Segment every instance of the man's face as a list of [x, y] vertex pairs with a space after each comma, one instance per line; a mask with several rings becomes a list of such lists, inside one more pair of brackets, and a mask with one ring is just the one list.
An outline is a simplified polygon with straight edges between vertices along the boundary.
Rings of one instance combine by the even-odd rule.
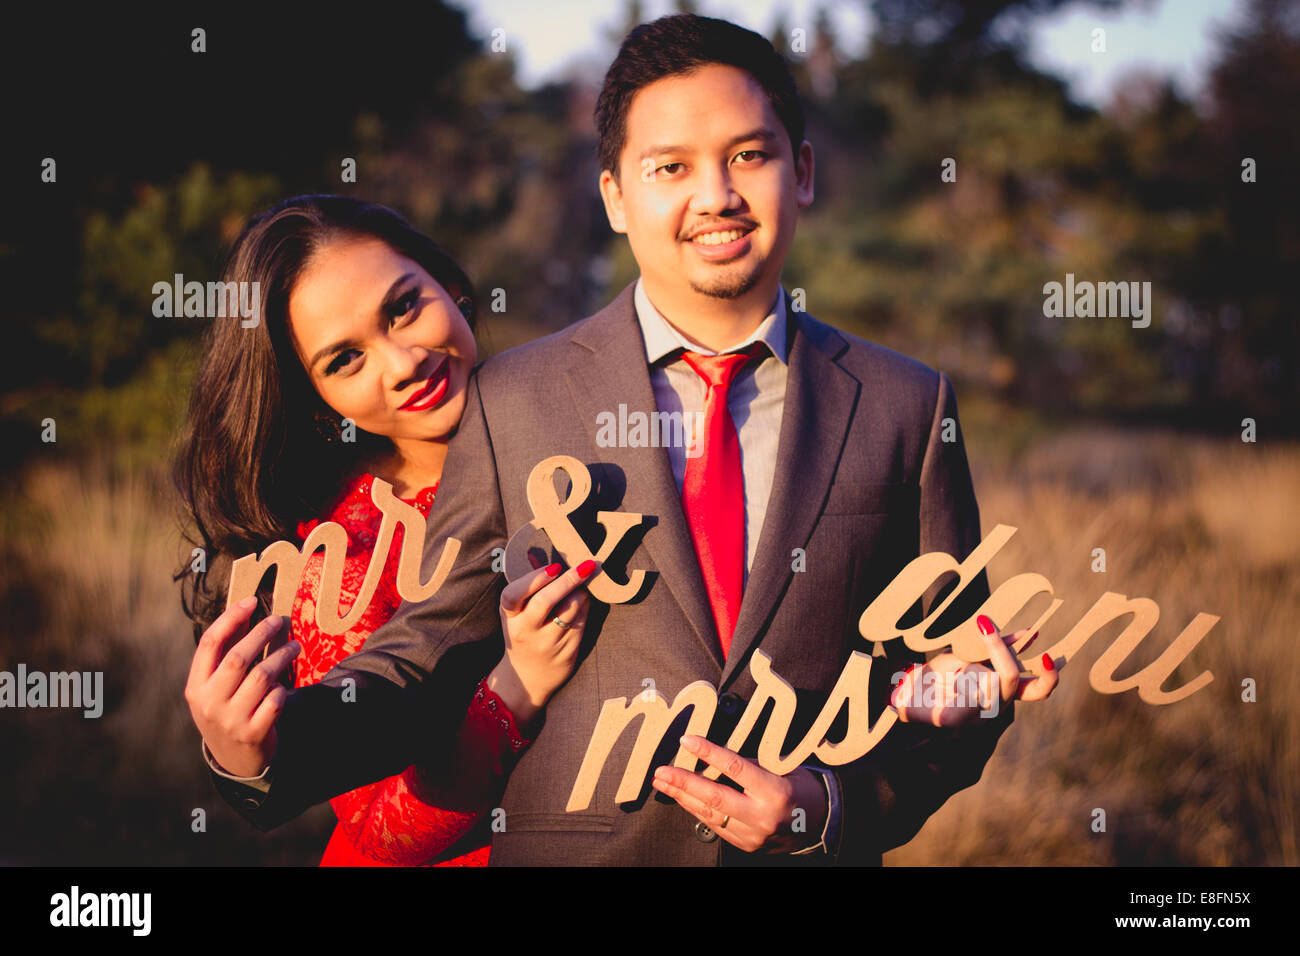
[[612, 228], [626, 234], [647, 286], [677, 307], [689, 302], [692, 295], [737, 300], [756, 288], [765, 298], [773, 295], [796, 227], [797, 211], [812, 202], [812, 148], [805, 141], [795, 156], [786, 132], [757, 80], [742, 69], [711, 63], [688, 75], [666, 77], [643, 88], [634, 96], [627, 117], [627, 135], [620, 162], [619, 183], [605, 170], [600, 185]]

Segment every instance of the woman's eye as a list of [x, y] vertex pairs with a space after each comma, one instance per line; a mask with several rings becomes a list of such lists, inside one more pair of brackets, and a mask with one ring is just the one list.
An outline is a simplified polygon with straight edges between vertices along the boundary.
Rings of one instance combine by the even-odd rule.
[[325, 370], [325, 375], [332, 375], [349, 367], [354, 363], [353, 355], [358, 356], [361, 354], [359, 350], [350, 348], [337, 353], [327, 366]]
[[410, 313], [414, 308], [418, 300], [419, 289], [412, 289], [393, 302], [389, 309], [390, 322]]

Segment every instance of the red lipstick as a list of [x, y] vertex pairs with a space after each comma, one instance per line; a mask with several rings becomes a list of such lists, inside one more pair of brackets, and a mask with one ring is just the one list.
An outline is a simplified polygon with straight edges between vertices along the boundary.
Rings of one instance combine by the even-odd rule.
[[443, 360], [430, 377], [404, 404], [400, 406], [398, 410], [422, 411], [434, 407], [446, 396], [449, 382], [449, 356], [445, 356]]

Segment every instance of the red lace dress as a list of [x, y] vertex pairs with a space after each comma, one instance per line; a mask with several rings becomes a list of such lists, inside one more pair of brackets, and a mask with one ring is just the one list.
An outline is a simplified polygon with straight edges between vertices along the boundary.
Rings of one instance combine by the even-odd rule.
[[[488, 836], [478, 824], [484, 813], [443, 810], [420, 799], [415, 765], [400, 774], [338, 796], [330, 801], [339, 821], [322, 857], [321, 866], [484, 866], [489, 856]], [[316, 626], [315, 597], [319, 592], [323, 555], [318, 551], [308, 559], [292, 612], [292, 634], [303, 646], [295, 665], [295, 687], [315, 683], [347, 656], [361, 648], [368, 636], [391, 617], [401, 601], [394, 585], [403, 531], [399, 528], [393, 538], [384, 571], [371, 603], [354, 628], [340, 635], [323, 634]], [[522, 738], [505, 703], [487, 687], [485, 677], [473, 698], [460, 731], [457, 751], [462, 762], [475, 761], [473, 772], [505, 775], [527, 742]], [[340, 523], [348, 533], [349, 542], [340, 597], [340, 612], [346, 611], [356, 599], [371, 558], [382, 517], [370, 496], [372, 476], [364, 473], [349, 481], [340, 497], [322, 518], [300, 523], [296, 531], [304, 539], [322, 520]], [[427, 517], [437, 484], [406, 500]], [[456, 856], [446, 852], [454, 846]]]

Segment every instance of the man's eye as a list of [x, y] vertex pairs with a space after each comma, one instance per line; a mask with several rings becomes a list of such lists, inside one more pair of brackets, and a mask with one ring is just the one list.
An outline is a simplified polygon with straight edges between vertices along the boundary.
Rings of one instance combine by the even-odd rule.
[[746, 150], [737, 154], [737, 158], [746, 162], [755, 161], [766, 156], [766, 154], [759, 150]]
[[327, 366], [325, 370], [325, 375], [332, 375], [349, 367], [354, 364], [354, 360], [353, 356], [360, 356], [360, 351], [356, 349], [350, 348], [337, 353]]
[[685, 166], [679, 162], [674, 162], [658, 167], [657, 172], [662, 172], [671, 176]]

